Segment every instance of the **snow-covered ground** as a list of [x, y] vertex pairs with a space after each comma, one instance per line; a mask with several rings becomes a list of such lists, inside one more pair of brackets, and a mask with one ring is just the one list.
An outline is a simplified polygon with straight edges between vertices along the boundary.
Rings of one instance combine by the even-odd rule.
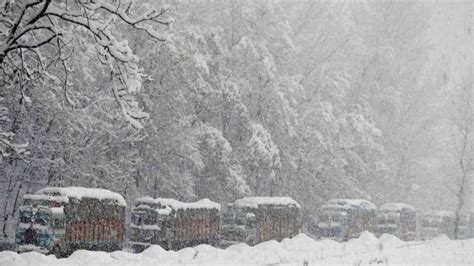
[[158, 246], [152, 246], [139, 255], [121, 251], [109, 253], [80, 250], [74, 253], [68, 258], [58, 260], [53, 255], [47, 256], [37, 253], [29, 253], [19, 254], [12, 252], [0, 252], [0, 265], [95, 265], [169, 265], [173, 264], [202, 265], [230, 264], [235, 265], [304, 265], [307, 261], [307, 265], [336, 264], [362, 265], [369, 264], [457, 264], [474, 265], [474, 239], [453, 241], [445, 237], [441, 237], [427, 241], [418, 241], [404, 242], [391, 235], [384, 235], [378, 239], [366, 231], [360, 238], [341, 243], [329, 240], [316, 241], [303, 234], [297, 236], [291, 239], [285, 239], [281, 243], [274, 241], [268, 241], [252, 247], [242, 244], [233, 245], [224, 250], [205, 245], [201, 245], [193, 248], [186, 248], [179, 251], [166, 251]]

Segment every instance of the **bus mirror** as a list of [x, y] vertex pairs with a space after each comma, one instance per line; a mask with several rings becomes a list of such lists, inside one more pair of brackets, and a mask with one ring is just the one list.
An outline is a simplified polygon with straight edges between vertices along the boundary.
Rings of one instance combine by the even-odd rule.
[[247, 226], [250, 228], [254, 228], [255, 226], [256, 221], [256, 217], [254, 213], [248, 213], [246, 214], [247, 222]]

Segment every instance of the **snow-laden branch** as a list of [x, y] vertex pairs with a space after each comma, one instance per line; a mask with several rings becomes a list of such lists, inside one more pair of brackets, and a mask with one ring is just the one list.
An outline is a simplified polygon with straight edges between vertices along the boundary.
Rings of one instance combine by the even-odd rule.
[[4, 126], [9, 121], [8, 116], [8, 108], [3, 105], [4, 98], [0, 96], [0, 162], [2, 161], [2, 157], [7, 157], [12, 155], [12, 154], [16, 155], [20, 159], [24, 160], [23, 155], [29, 154], [27, 149], [28, 143], [19, 144], [12, 142], [12, 138], [16, 135], [10, 131], [5, 129]]
[[[164, 18], [167, 9], [149, 9], [145, 12], [134, 16], [130, 14], [131, 5], [112, 4], [108, 1], [93, 0], [66, 2], [67, 3], [48, 0], [40, 1], [25, 0], [16, 2], [13, 7], [5, 8], [0, 14], [0, 21], [7, 30], [4, 38], [0, 38], [0, 67], [4, 74], [21, 73], [17, 78], [22, 84], [31, 77], [28, 65], [24, 63], [23, 57], [29, 53], [38, 54], [38, 50], [51, 44], [59, 52], [51, 58], [36, 57], [40, 77], [44, 71], [43, 66], [66, 60], [62, 51], [67, 42], [63, 40], [73, 38], [69, 25], [76, 26], [92, 36], [96, 46], [98, 61], [110, 68], [113, 78], [119, 81], [114, 83], [119, 88], [113, 88], [112, 93], [122, 109], [125, 119], [135, 127], [141, 128], [139, 121], [148, 117], [138, 107], [133, 95], [140, 90], [142, 73], [138, 66], [138, 58], [133, 54], [126, 41], [117, 39], [112, 22], [121, 22], [135, 30], [144, 32], [151, 38], [162, 42], [167, 39], [165, 35], [158, 32], [157, 27], [167, 26], [170, 22]], [[66, 101], [73, 102], [68, 95], [65, 90]], [[68, 67], [63, 67], [64, 71], [68, 72]], [[45, 65], [44, 60], [51, 61]], [[15, 62], [21, 61], [20, 66]], [[68, 77], [67, 73], [63, 76]]]

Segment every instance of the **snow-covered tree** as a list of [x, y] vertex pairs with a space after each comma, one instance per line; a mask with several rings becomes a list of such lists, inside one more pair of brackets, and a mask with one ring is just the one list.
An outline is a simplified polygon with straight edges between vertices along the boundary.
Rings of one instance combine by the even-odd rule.
[[356, 66], [358, 70], [355, 74], [357, 92], [367, 94], [367, 100], [373, 108], [374, 119], [384, 135], [383, 140], [387, 156], [387, 160], [392, 171], [389, 176], [390, 182], [401, 199], [405, 198], [416, 178], [411, 170], [426, 149], [420, 147], [427, 142], [428, 129], [432, 121], [430, 115], [434, 108], [425, 104], [427, 98], [433, 99], [436, 94], [434, 90], [437, 86], [431, 81], [429, 72], [425, 66], [427, 62], [427, 47], [426, 35], [429, 24], [430, 14], [429, 8], [420, 2], [399, 1], [382, 3], [378, 1], [367, 1], [366, 5], [352, 4], [351, 12], [360, 39], [359, 46], [365, 49], [365, 54]]
[[455, 229], [454, 227], [455, 236], [458, 237], [458, 233], [461, 214], [468, 211], [465, 206], [469, 206], [467, 202], [472, 196], [472, 186], [474, 178], [474, 105], [473, 101], [474, 93], [472, 78], [467, 78], [459, 87], [454, 95], [453, 104], [455, 107], [451, 121], [453, 122], [454, 130], [452, 148], [453, 156], [453, 162], [456, 166], [453, 172], [452, 182], [448, 185], [456, 197], [455, 218]]
[[[159, 33], [168, 23], [164, 9], [130, 5], [132, 2], [84, 1], [0, 1], [0, 88], [2, 121], [0, 137], [2, 156], [10, 154], [9, 158], [0, 162], [2, 174], [1, 182], [7, 184], [5, 194], [2, 193], [4, 224], [11, 224], [20, 197], [26, 192], [31, 192], [46, 185], [75, 185], [105, 187], [127, 194], [135, 175], [137, 160], [135, 143], [144, 137], [136, 128], [140, 128], [147, 114], [141, 110], [135, 97], [139, 91], [145, 74], [139, 65], [138, 58], [129, 47], [124, 34], [125, 29], [161, 43], [165, 36]], [[28, 143], [27, 151], [22, 143]]]
[[22, 156], [30, 154], [27, 149], [28, 143], [21, 144], [13, 142], [12, 140], [15, 135], [9, 128], [11, 128], [10, 124], [11, 120], [9, 117], [9, 112], [8, 108], [4, 102], [5, 100], [4, 96], [0, 96], [0, 164], [4, 158], [12, 156], [12, 152], [14, 155], [14, 157], [18, 157], [24, 159]]
[[67, 62], [75, 48], [69, 45], [77, 36], [92, 46], [97, 59], [101, 64], [108, 67], [112, 82], [109, 88], [122, 111], [123, 117], [135, 127], [141, 128], [140, 120], [147, 117], [146, 113], [142, 112], [132, 96], [140, 90], [143, 74], [138, 65], [138, 58], [133, 54], [126, 41], [121, 39], [116, 32], [116, 23], [123, 23], [138, 31], [142, 31], [157, 40], [165, 40], [164, 36], [156, 31], [156, 26], [169, 24], [164, 18], [165, 9], [150, 9], [136, 16], [130, 13], [135, 10], [129, 1], [112, 4], [107, 1], [45, 1], [21, 0], [19, 1], [1, 1], [2, 11], [0, 15], [0, 52], [1, 78], [11, 87], [16, 86], [27, 101], [25, 91], [36, 85], [34, 81], [52, 73], [60, 66], [63, 71], [62, 75], [66, 99], [68, 92], [68, 77], [71, 70]]

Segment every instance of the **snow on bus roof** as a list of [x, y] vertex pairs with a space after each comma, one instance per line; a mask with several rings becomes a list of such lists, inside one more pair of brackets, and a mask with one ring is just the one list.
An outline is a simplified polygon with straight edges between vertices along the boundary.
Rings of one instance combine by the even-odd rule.
[[37, 195], [45, 195], [58, 194], [62, 196], [80, 199], [85, 198], [92, 198], [100, 200], [109, 199], [114, 200], [120, 205], [126, 207], [126, 202], [124, 198], [119, 194], [106, 189], [96, 188], [72, 187], [46, 187], [36, 192]]
[[23, 199], [36, 200], [44, 200], [58, 202], [62, 202], [67, 203], [69, 199], [65, 196], [59, 196], [45, 195], [29, 194], [25, 194], [23, 197]]
[[332, 199], [327, 202], [328, 203], [322, 207], [327, 208], [334, 208], [347, 210], [348, 209], [359, 209], [376, 210], [376, 206], [371, 202], [367, 200], [361, 199]]
[[199, 200], [195, 202], [182, 202], [175, 199], [167, 198], [156, 198], [156, 199], [149, 197], [144, 197], [142, 198], [137, 198], [136, 201], [137, 203], [152, 204], [159, 204], [164, 206], [168, 206], [176, 210], [179, 209], [215, 209], [220, 210], [220, 204], [212, 201], [206, 198]]
[[454, 213], [450, 211], [440, 210], [432, 210], [428, 211], [425, 211], [423, 214], [423, 216], [438, 216], [440, 217], [445, 216], [450, 217], [454, 217]]
[[258, 205], [270, 205], [289, 206], [293, 206], [299, 208], [300, 208], [300, 206], [295, 200], [290, 197], [244, 197], [244, 198], [236, 200], [234, 204], [237, 205], [241, 206], [258, 207]]
[[60, 206], [62, 207], [52, 207], [51, 210], [53, 214], [64, 214], [64, 206]]
[[417, 210], [412, 206], [408, 204], [396, 202], [392, 202], [394, 203], [388, 203], [383, 205], [378, 209], [381, 211], [400, 211], [403, 209], [407, 209], [414, 212]]

